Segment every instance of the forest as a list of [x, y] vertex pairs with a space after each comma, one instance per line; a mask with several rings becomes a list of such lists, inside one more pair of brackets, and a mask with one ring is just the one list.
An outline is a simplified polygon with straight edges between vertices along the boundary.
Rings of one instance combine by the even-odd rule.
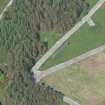
[[33, 77], [33, 75], [30, 71], [32, 67], [37, 61], [48, 49], [49, 42], [41, 40], [40, 32], [44, 32], [53, 31], [61, 33], [64, 33], [70, 29], [78, 20], [83, 12], [89, 8], [89, 4], [84, 0], [14, 0], [13, 4], [10, 8], [5, 14], [4, 17], [0, 23], [0, 70], [4, 75], [4, 82], [6, 82], [5, 89], [6, 87], [4, 96], [0, 100], [1, 105], [64, 105], [63, 100], [62, 101], [64, 94], [55, 90], [49, 86], [47, 86], [44, 83], [40, 84], [35, 83], [35, 81]]

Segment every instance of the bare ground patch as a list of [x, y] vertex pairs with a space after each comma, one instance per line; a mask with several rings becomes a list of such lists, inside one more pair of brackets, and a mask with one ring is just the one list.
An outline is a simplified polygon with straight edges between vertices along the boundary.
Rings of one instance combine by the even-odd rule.
[[95, 73], [97, 71], [101, 71], [105, 70], [105, 53], [103, 52], [101, 53], [96, 55], [89, 58], [85, 60], [80, 62], [79, 64], [81, 69], [85, 70], [91, 73]]

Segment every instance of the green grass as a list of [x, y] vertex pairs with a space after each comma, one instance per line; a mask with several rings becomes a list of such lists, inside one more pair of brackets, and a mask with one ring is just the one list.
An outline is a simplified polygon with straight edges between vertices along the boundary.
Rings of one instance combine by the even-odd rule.
[[93, 17], [93, 19], [96, 24], [96, 26], [94, 27], [89, 27], [89, 25], [87, 23], [79, 29], [80, 30], [76, 32], [68, 41], [65, 45], [64, 45], [58, 50], [57, 51], [53, 56], [49, 58], [47, 62], [43, 65], [42, 65], [41, 69], [45, 69], [52, 66], [63, 62], [72, 58], [88, 51], [95, 48], [105, 44], [105, 23], [104, 25], [105, 19], [105, 8], [100, 8], [97, 12]]
[[86, 0], [87, 4], [88, 2], [91, 8], [95, 3], [97, 3], [98, 0]]
[[0, 48], [0, 64], [6, 63], [7, 52], [4, 48]]
[[4, 95], [5, 91], [2, 83], [4, 80], [4, 75], [2, 74], [0, 74], [0, 103], [2, 99], [3, 100]]
[[9, 1], [10, 0], [0, 0], [0, 13], [2, 11]]
[[49, 48], [53, 47], [51, 46], [55, 44], [54, 43], [62, 36], [58, 33], [52, 32], [41, 32], [39, 33], [42, 41], [47, 41], [48, 43], [48, 48]]
[[[6, 96], [6, 91], [7, 93], [6, 88], [6, 86], [3, 86], [0, 82], [0, 102], [2, 102], [3, 101], [5, 96]], [[1, 85], [2, 85], [2, 86], [1, 87]]]
[[[5, 83], [2, 82], [6, 82], [4, 80], [4, 75], [2, 74], [0, 74], [0, 103], [2, 101], [4, 97], [6, 92], [5, 87]], [[6, 51], [2, 48], [0, 48], [0, 64], [4, 63], [6, 59]], [[9, 1], [10, 0], [0, 0], [0, 14], [2, 11]]]
[[46, 78], [42, 81], [49, 85], [53, 87], [53, 88], [62, 92], [67, 96], [78, 102], [82, 105], [92, 105], [94, 104], [90, 104], [91, 102], [92, 101], [96, 103], [96, 104], [93, 105], [97, 105], [105, 105], [105, 68], [101, 69], [101, 68], [96, 71], [95, 70], [92, 74], [92, 72], [88, 72], [88, 70], [85, 70], [79, 67], [81, 66], [78, 63], [77, 65], [73, 65], [70, 67], [64, 69], [59, 72], [54, 73]]
[[4, 92], [3, 89], [0, 88], [0, 103], [2, 101], [4, 96]]
[[[40, 36], [42, 41], [48, 41], [48, 48], [50, 48], [54, 45], [56, 41], [62, 37], [63, 36], [59, 33], [53, 32], [41, 32], [37, 34], [41, 35]], [[88, 4], [89, 2], [90, 8], [99, 0], [86, 0], [87, 2]], [[77, 20], [79, 20], [85, 15], [87, 14], [84, 13], [82, 14], [81, 14], [80, 18]], [[65, 14], [66, 16], [66, 13]]]
[[0, 82], [4, 80], [4, 75], [0, 70]]
[[67, 105], [67, 104], [63, 102], [63, 103], [59, 105]]
[[3, 81], [4, 79], [4, 75], [2, 74], [0, 74], [0, 81]]

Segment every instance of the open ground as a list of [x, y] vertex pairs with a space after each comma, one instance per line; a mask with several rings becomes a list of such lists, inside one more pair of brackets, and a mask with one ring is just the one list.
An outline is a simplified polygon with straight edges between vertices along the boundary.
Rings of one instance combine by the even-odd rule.
[[67, 96], [72, 98], [74, 100], [78, 102], [82, 105], [104, 105], [105, 103], [105, 92], [104, 94], [105, 88], [105, 83], [104, 85], [105, 77], [105, 52], [102, 52], [102, 53], [95, 55], [87, 59], [76, 64], [66, 68], [59, 72], [59, 71], [43, 79], [42, 82], [44, 81], [47, 84], [62, 92]]
[[[102, 68], [102, 71], [94, 73], [94, 76], [90, 73], [84, 70], [85, 66], [83, 69], [80, 63], [76, 65], [71, 67], [74, 67], [70, 69], [73, 69], [71, 70], [68, 68], [66, 69], [70, 71], [68, 72], [65, 70], [63, 73], [61, 72], [62, 77], [61, 75], [60, 77], [58, 73], [52, 75], [54, 76], [52, 80], [46, 79], [46, 80], [48, 83], [48, 85], [51, 81], [51, 86], [56, 87], [54, 88], [64, 93], [68, 96], [72, 98], [72, 99], [77, 101], [83, 105], [97, 105], [102, 104], [104, 105], [104, 95], [102, 94], [104, 90], [103, 89], [103, 82], [99, 82], [103, 80], [104, 82], [104, 78], [101, 78], [103, 70], [105, 69], [105, 67]], [[80, 31], [80, 35], [82, 35], [79, 39], [75, 41], [78, 43], [76, 44], [81, 46], [77, 46], [76, 47], [77, 50], [75, 52], [74, 47], [70, 47], [72, 46], [70, 45], [72, 41], [71, 39], [64, 45], [63, 50], [60, 50], [59, 49], [58, 53], [53, 56], [54, 59], [54, 57], [56, 58], [49, 63], [49, 59], [46, 64], [51, 66], [55, 64], [61, 63], [67, 60], [70, 59], [70, 53], [69, 51], [72, 51], [72, 54], [75, 54], [73, 55], [71, 55], [71, 58], [77, 56], [78, 54], [81, 55], [81, 53], [87, 52], [89, 50], [97, 47], [101, 45], [105, 44], [105, 40], [101, 40], [105, 38], [104, 34], [105, 30], [104, 26], [103, 21], [105, 17], [104, 10], [105, 9], [103, 5], [96, 15], [93, 16], [95, 17], [91, 17], [94, 19], [95, 23], [97, 22], [97, 24], [93, 29], [89, 29], [89, 27], [85, 24], [84, 29], [81, 31], [80, 29], [77, 33], [77, 35]], [[64, 57], [62, 61], [62, 62], [59, 62], [60, 57]], [[99, 68], [95, 68], [96, 70], [100, 70], [100, 66], [98, 64]], [[101, 22], [99, 21], [101, 16], [102, 17], [104, 18], [100, 20], [102, 21]], [[63, 54], [65, 55], [60, 55], [61, 53], [61, 51], [63, 51]], [[100, 85], [100, 89], [98, 92], [97, 90], [99, 87]], [[86, 38], [86, 39], [79, 40], [81, 38]], [[68, 49], [72, 48], [74, 51]], [[86, 37], [84, 34], [86, 33], [87, 34]], [[45, 70], [46, 68], [48, 66], [45, 66]], [[103, 97], [98, 97], [101, 95]], [[101, 37], [98, 36], [101, 34]], [[85, 37], [81, 37], [84, 35]], [[68, 52], [68, 56], [66, 56], [67, 54]], [[65, 56], [67, 57], [65, 60]], [[55, 81], [53, 80], [55, 77]], [[75, 42], [74, 39], [73, 42]], [[67, 48], [67, 50], [64, 49]], [[102, 60], [101, 64], [103, 62]], [[92, 36], [95, 35], [97, 36]], [[87, 43], [82, 43], [85, 42]], [[95, 60], [97, 61], [96, 58]], [[99, 61], [98, 63], [100, 64]], [[102, 91], [101, 89], [102, 86]], [[65, 46], [66, 44], [66, 48]], [[79, 51], [80, 50], [82, 51]], [[50, 77], [51, 79], [51, 76]], [[65, 82], [66, 81], [68, 82]], [[84, 91], [81, 91], [82, 90]]]
[[[0, 0], [0, 21], [1, 21], [4, 15], [4, 14], [12, 4], [13, 2], [13, 0]], [[6, 87], [7, 79], [5, 78], [4, 80], [4, 77], [2, 81], [2, 77], [0, 77], [1, 78], [0, 83], [0, 101], [3, 100], [4, 97], [6, 92], [6, 88], [4, 87]], [[5, 63], [6, 57], [6, 52], [3, 47], [2, 49], [1, 47], [0, 52], [0, 65], [4, 63]], [[2, 75], [1, 74], [1, 76], [2, 76]]]
[[84, 53], [90, 50], [98, 47], [104, 44], [105, 44], [105, 26], [104, 22], [105, 16], [104, 10], [105, 12], [105, 8], [102, 6], [95, 14], [92, 18], [94, 21], [96, 25], [95, 27], [89, 27], [88, 24], [85, 24], [75, 33], [74, 34], [58, 51], [57, 49], [57, 52], [50, 57], [40, 69], [41, 70], [45, 70], [45, 69], [57, 64], [61, 63], [74, 57], [82, 54], [83, 53]]
[[[92, 60], [90, 58], [88, 62], [87, 60], [86, 63], [84, 63], [85, 61], [79, 64], [73, 66], [64, 70], [60, 77], [58, 72], [56, 75], [51, 76], [52, 79], [50, 81], [48, 77], [45, 81], [47, 81], [49, 85], [51, 81], [52, 81], [54, 77], [55, 79], [52, 84], [52, 87], [54, 83], [55, 84], [54, 86], [55, 88], [60, 90], [64, 93], [66, 94], [66, 92], [68, 93], [67, 95], [78, 101], [84, 105], [88, 105], [88, 101], [89, 103], [89, 105], [98, 105], [102, 102], [103, 103], [101, 105], [105, 102], [103, 102], [104, 101], [103, 96], [104, 98], [104, 94], [102, 94], [104, 90], [103, 79], [104, 81], [104, 69], [103, 71], [104, 66], [102, 66], [102, 68], [102, 70], [99, 70], [101, 67], [101, 66], [98, 67], [100, 68], [95, 68], [95, 73], [91, 73], [87, 71], [89, 70], [84, 68], [88, 67], [85, 65]], [[49, 66], [53, 65], [53, 61], [54, 63], [55, 64], [60, 63], [66, 60], [81, 54], [82, 53], [86, 52], [90, 49], [98, 47], [100, 45], [101, 45], [105, 44], [105, 38], [104, 34], [105, 32], [104, 20], [105, 16], [104, 12], [105, 10], [104, 5], [93, 18], [93, 19], [97, 25], [96, 26], [96, 27], [91, 29], [90, 27], [85, 24], [83, 28], [84, 29], [79, 30], [79, 32], [77, 32], [63, 47], [63, 51], [61, 47], [60, 53], [58, 52], [53, 56], [54, 60], [47, 64]], [[102, 86], [102, 90], [99, 90], [99, 92], [95, 91], [99, 88], [101, 88]], [[65, 89], [64, 84], [64, 82], [66, 87], [66, 84], [68, 88]], [[102, 63], [103, 61], [101, 58], [101, 56], [99, 56], [100, 60], [102, 60], [101, 64]], [[78, 33], [83, 36], [77, 36]], [[89, 71], [91, 71], [91, 65], [89, 65], [90, 69]], [[88, 88], [87, 84], [91, 85]], [[78, 89], [83, 89], [83, 91], [81, 91]], [[83, 47], [82, 51], [79, 50]], [[102, 95], [102, 97], [99, 97], [97, 96]], [[46, 66], [42, 68], [46, 68], [48, 66]], [[76, 90], [72, 90], [76, 88], [75, 87], [77, 88]], [[86, 35], [85, 35], [82, 33], [86, 33]], [[56, 84], [60, 85], [58, 86], [58, 88]], [[95, 100], [97, 103], [94, 103]], [[61, 60], [59, 59], [61, 56]], [[95, 62], [97, 61], [95, 58]], [[70, 86], [74, 86], [74, 87], [70, 87]], [[1, 51], [2, 53], [4, 52], [2, 51]], [[64, 56], [62, 54], [63, 52]], [[104, 55], [103, 53], [102, 57]], [[67, 82], [67, 83], [65, 82], [66, 80]], [[92, 3], [91, 6], [93, 3], [92, 1]], [[92, 35], [97, 35], [95, 36]], [[71, 43], [73, 42], [74, 44]], [[100, 37], [99, 35], [100, 33]], [[69, 45], [70, 43], [70, 47]], [[66, 48], [65, 46], [66, 44]], [[3, 57], [2, 59], [4, 59]], [[3, 62], [2, 60], [1, 62]], [[50, 62], [49, 60], [48, 62]], [[99, 64], [100, 65], [100, 64], [98, 61]], [[62, 85], [63, 83], [63, 87]], [[69, 89], [71, 88], [71, 90]], [[98, 102], [99, 104], [97, 104]], [[5, 53], [4, 54], [5, 56]], [[63, 57], [65, 58], [62, 58]], [[70, 69], [72, 70], [69, 70]], [[99, 71], [101, 72], [98, 72]], [[83, 97], [80, 97], [81, 96]], [[93, 97], [90, 97], [91, 96]]]
[[10, 0], [0, 0], [0, 14], [4, 8], [9, 1]]

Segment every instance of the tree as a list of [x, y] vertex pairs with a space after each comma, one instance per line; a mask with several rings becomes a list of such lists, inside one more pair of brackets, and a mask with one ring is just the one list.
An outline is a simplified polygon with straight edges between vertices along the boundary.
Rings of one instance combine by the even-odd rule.
[[41, 36], [38, 33], [46, 31], [57, 31], [63, 33], [64, 33], [74, 25], [83, 11], [87, 6], [86, 4], [88, 4], [83, 0], [14, 0], [13, 6], [6, 12], [4, 17], [0, 24], [0, 48], [4, 48], [7, 54], [6, 62], [8, 66], [8, 68], [7, 73], [8, 71], [13, 74], [12, 75], [8, 84], [7, 90], [7, 94], [4, 100], [3, 105], [55, 105], [59, 105], [63, 102], [62, 101], [63, 94], [57, 92], [52, 88], [43, 84], [44, 85], [36, 84], [35, 84], [32, 77], [33, 77], [30, 71], [32, 67], [37, 61], [46, 51], [48, 47], [48, 43], [41, 40]]

